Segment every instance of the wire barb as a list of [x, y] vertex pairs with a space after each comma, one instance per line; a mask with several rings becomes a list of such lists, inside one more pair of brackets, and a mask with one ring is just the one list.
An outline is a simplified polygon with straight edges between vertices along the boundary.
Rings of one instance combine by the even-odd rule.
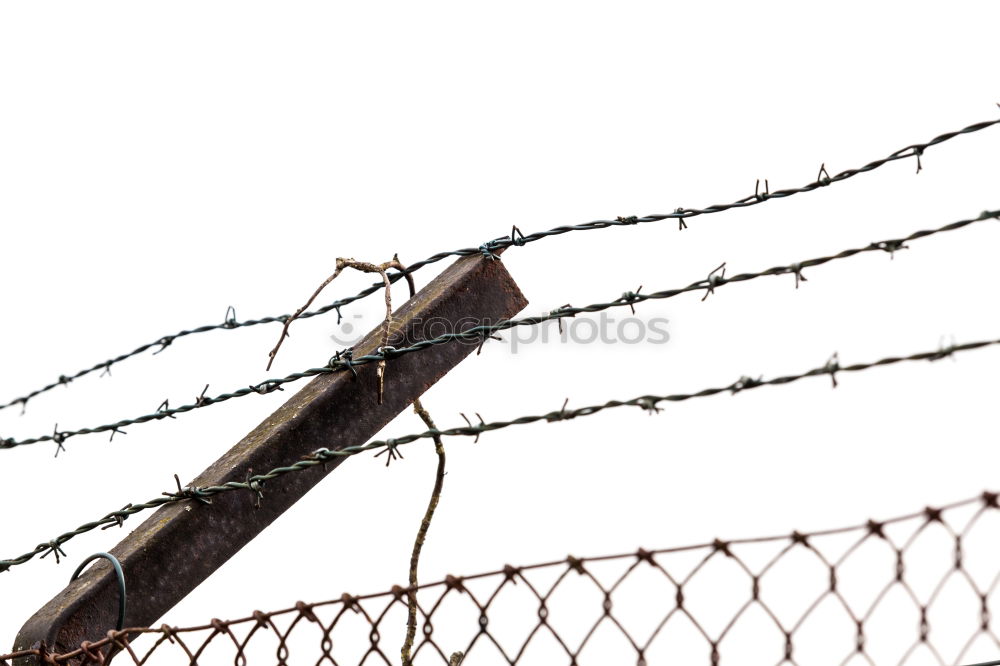
[[153, 355], [157, 355], [161, 353], [168, 347], [172, 344], [175, 338], [172, 336], [166, 336], [158, 340], [156, 344], [160, 346], [160, 347], [157, 351], [153, 352]]
[[575, 312], [570, 312], [573, 308], [572, 304], [567, 303], [553, 310], [548, 314], [556, 316], [556, 318], [558, 329], [560, 335], [564, 334], [562, 319], [568, 317], [575, 318], [577, 313]]
[[268, 380], [255, 385], [250, 385], [248, 388], [257, 394], [264, 395], [277, 391], [284, 391], [284, 389], [279, 381], [275, 380]]
[[795, 288], [798, 289], [801, 282], [805, 282], [809, 280], [802, 274], [801, 264], [797, 263], [794, 263], [788, 266], [788, 272], [795, 274]]
[[61, 549], [61, 541], [58, 539], [54, 539], [38, 547], [44, 550], [41, 556], [41, 560], [45, 558], [50, 554], [54, 554], [55, 558], [57, 564], [61, 563], [60, 557], [66, 557], [66, 553]]
[[317, 463], [322, 465], [324, 472], [328, 471], [327, 463], [333, 456], [333, 452], [324, 447], [314, 451], [303, 459], [307, 461], [314, 461]]
[[500, 260], [499, 255], [495, 254], [494, 250], [499, 249], [500, 245], [499, 245], [505, 238], [496, 239], [482, 243], [478, 248], [483, 257], [492, 261], [495, 260]]
[[729, 388], [733, 396], [743, 390], [748, 389], [755, 388], [763, 384], [763, 375], [756, 378], [748, 376], [742, 376]]
[[837, 388], [838, 384], [836, 374], [840, 369], [839, 356], [837, 352], [834, 352], [825, 365], [823, 370], [830, 375], [832, 383], [832, 388]]
[[701, 300], [705, 301], [710, 294], [714, 294], [715, 287], [725, 284], [725, 276], [726, 262], [723, 262], [722, 264], [710, 272], [705, 280], [706, 290], [704, 295]]
[[176, 417], [170, 410], [169, 403], [169, 399], [164, 399], [157, 408], [156, 414], [160, 415], [157, 419], [167, 418], [176, 419]]
[[687, 229], [687, 224], [684, 216], [686, 212], [684, 208], [679, 207], [674, 210], [674, 216], [676, 216], [678, 220], [678, 231], [683, 231], [681, 230]]
[[754, 197], [758, 202], [762, 202], [767, 200], [770, 196], [769, 187], [769, 181], [765, 178], [765, 191], [761, 194], [759, 186], [761, 180], [757, 179], [755, 189]]
[[58, 431], [58, 424], [55, 424], [51, 438], [51, 439], [56, 445], [56, 449], [54, 457], [58, 457], [60, 451], [65, 452], [64, 442], [68, 438], [69, 434]]
[[643, 287], [641, 284], [635, 292], [629, 291], [624, 292], [617, 302], [626, 303], [634, 316], [635, 313], [634, 303], [640, 300], [642, 300], [639, 295]]
[[353, 358], [353, 347], [349, 347], [335, 353], [328, 363], [328, 367], [333, 368], [346, 368], [350, 370], [352, 374], [352, 381], [357, 381], [358, 375]]
[[110, 518], [113, 522], [103, 526], [101, 529], [103, 531], [111, 528], [112, 527], [123, 527], [124, 520], [126, 520], [130, 515], [129, 510], [133, 507], [132, 503], [128, 503], [119, 511], [109, 514], [104, 518]]
[[956, 344], [954, 336], [952, 336], [950, 344], [946, 345], [944, 342], [945, 336], [941, 336], [939, 343], [939, 351], [928, 358], [929, 361], [933, 362], [945, 358], [950, 358], [954, 363], [955, 359], [954, 355], [956, 348]]
[[474, 433], [466, 433], [470, 435], [475, 434], [475, 438], [473, 444], [478, 443], [482, 431], [478, 429], [486, 425], [481, 415], [476, 411], [475, 414], [479, 420], [479, 425], [475, 427], [464, 413], [460, 413], [460, 415], [465, 421], [468, 425], [469, 428], [477, 431]]
[[385, 466], [388, 467], [392, 461], [397, 459], [403, 460], [403, 455], [398, 450], [398, 443], [392, 438], [384, 440], [384, 449], [375, 454], [376, 458], [381, 456], [383, 454], [388, 453], [386, 460]]
[[209, 387], [209, 384], [206, 384], [202, 391], [200, 395], [196, 397], [194, 403], [196, 407], [202, 407], [207, 405], [212, 404], [213, 400], [206, 396], [207, 391]]
[[890, 259], [894, 259], [894, 253], [904, 249], [909, 249], [909, 246], [904, 244], [904, 239], [895, 239], [886, 241], [874, 242], [869, 246], [875, 249], [881, 250], [890, 254]]
[[186, 486], [182, 487], [177, 474], [173, 474], [177, 488], [177, 492], [173, 493], [169, 492], [163, 492], [162, 495], [176, 500], [194, 500], [202, 504], [211, 505], [210, 493], [208, 493], [203, 489], [196, 486]]
[[255, 495], [254, 502], [255, 509], [260, 509], [264, 496], [263, 489], [264, 481], [258, 477], [254, 476], [252, 468], [248, 468], [245, 483], [247, 489]]
[[517, 226], [513, 224], [510, 236], [511, 241], [514, 246], [523, 247], [526, 243], [525, 236]]
[[832, 182], [825, 166], [825, 161], [821, 166], [819, 171], [817, 175], [816, 181], [819, 185], [823, 186], [827, 186]]
[[487, 340], [503, 341], [503, 339], [500, 335], [491, 333], [484, 330], [479, 344], [476, 351], [477, 356], [481, 354], [483, 348]]
[[636, 399], [636, 405], [651, 415], [660, 413], [662, 409], [658, 407], [659, 398], [648, 396]]
[[233, 329], [239, 326], [237, 321], [235, 308], [230, 305], [227, 308], [222, 327], [225, 329]]
[[559, 412], [547, 414], [545, 418], [547, 422], [553, 422], [572, 419], [576, 415], [567, 415], [566, 410], [569, 399], [567, 396]]

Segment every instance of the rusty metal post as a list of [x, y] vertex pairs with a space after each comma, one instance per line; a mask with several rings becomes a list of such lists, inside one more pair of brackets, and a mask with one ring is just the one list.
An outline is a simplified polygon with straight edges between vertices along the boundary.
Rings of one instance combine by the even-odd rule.
[[[260, 473], [294, 461], [322, 447], [336, 449], [364, 443], [477, 347], [473, 344], [452, 342], [423, 352], [404, 355], [389, 362], [386, 374], [384, 403], [377, 404], [376, 363], [358, 366], [356, 382], [349, 372], [319, 375], [189, 485], [204, 486], [245, 480], [250, 470]], [[213, 497], [211, 506], [184, 501], [161, 507], [111, 551], [123, 567], [129, 595], [125, 627], [150, 626], [340, 464], [339, 460], [270, 482], [259, 509], [246, 493], [227, 493]], [[397, 348], [427, 338], [427, 322], [434, 320], [458, 326], [461, 321], [509, 319], [528, 303], [500, 261], [470, 255], [453, 264], [395, 312], [389, 343]], [[16, 639], [14, 651], [44, 647], [51, 653], [74, 650], [85, 640], [99, 640], [116, 624], [118, 589], [112, 566], [100, 561], [69, 585], [25, 623]], [[371, 353], [381, 344], [381, 325], [355, 346], [355, 356]], [[38, 658], [22, 659], [19, 665], [38, 664]]]

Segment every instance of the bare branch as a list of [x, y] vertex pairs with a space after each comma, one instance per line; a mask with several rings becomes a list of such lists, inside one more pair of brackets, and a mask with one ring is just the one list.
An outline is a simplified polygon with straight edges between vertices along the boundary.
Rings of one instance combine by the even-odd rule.
[[[406, 636], [401, 652], [403, 666], [412, 666], [412, 648], [416, 632], [417, 608], [416, 590], [418, 585], [418, 568], [421, 551], [435, 511], [439, 503], [444, 481], [446, 461], [445, 451], [440, 436], [435, 435], [433, 438], [438, 459], [435, 482], [430, 499], [415, 540], [410, 561], [408, 599], [408, 612]], [[428, 412], [417, 398], [414, 402], [414, 409], [430, 430], [438, 430]], [[462, 652], [452, 654], [450, 664], [461, 664]]]

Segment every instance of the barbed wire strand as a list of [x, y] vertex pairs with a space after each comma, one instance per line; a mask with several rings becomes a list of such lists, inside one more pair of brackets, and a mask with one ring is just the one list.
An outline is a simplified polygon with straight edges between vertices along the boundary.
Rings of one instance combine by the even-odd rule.
[[865, 246], [844, 250], [835, 254], [772, 267], [762, 271], [724, 276], [724, 264], [702, 279], [681, 288], [648, 293], [627, 291], [613, 301], [578, 307], [566, 305], [543, 315], [502, 321], [496, 324], [482, 325], [416, 342], [410, 346], [397, 348], [385, 347], [371, 354], [355, 357], [351, 354], [337, 353], [325, 367], [313, 368], [212, 397], [200, 396], [193, 403], [170, 408], [165, 401], [156, 412], [103, 425], [63, 431], [55, 427], [53, 433], [24, 439], [0, 438], [0, 450], [47, 442], [56, 443], [56, 455], [65, 449], [65, 442], [72, 437], [108, 432], [122, 433], [122, 428], [159, 420], [252, 394], [268, 394], [300, 379], [347, 370], [353, 372], [359, 365], [390, 360], [405, 354], [418, 352], [452, 341], [482, 343], [494, 334], [519, 326], [537, 326], [546, 322], [620, 307], [632, 307], [645, 301], [668, 299], [688, 292], [703, 291], [706, 298], [724, 285], [779, 275], [794, 275], [798, 287], [803, 270], [868, 252], [886, 252], [892, 255], [916, 240], [966, 228], [975, 224], [1000, 218], [999, 210], [984, 211], [977, 217], [960, 220], [938, 228], [913, 232], [905, 237], [874, 242]]
[[220, 493], [236, 491], [258, 492], [262, 484], [285, 475], [303, 471], [338, 458], [348, 458], [367, 451], [380, 450], [398, 451], [398, 447], [423, 439], [461, 436], [478, 438], [482, 434], [511, 427], [543, 422], [554, 423], [589, 416], [620, 407], [638, 407], [651, 414], [661, 411], [660, 403], [675, 403], [727, 393], [735, 394], [765, 386], [775, 386], [791, 384], [810, 377], [830, 376], [833, 387], [837, 387], [837, 374], [861, 372], [879, 367], [919, 361], [935, 361], [952, 356], [960, 352], [978, 350], [1000, 345], [1000, 338], [943, 346], [935, 351], [926, 351], [903, 356], [891, 356], [870, 362], [842, 365], [835, 354], [825, 364], [798, 374], [778, 376], [768, 379], [743, 376], [731, 384], [690, 393], [639, 396], [626, 400], [611, 400], [601, 404], [567, 410], [565, 403], [561, 409], [541, 414], [521, 416], [511, 420], [478, 423], [444, 429], [435, 429], [333, 450], [322, 448], [288, 466], [275, 468], [264, 474], [250, 476], [245, 482], [233, 481], [218, 485], [201, 487], [178, 485], [178, 492], [166, 492], [146, 502], [128, 505], [44, 543], [17, 557], [0, 561], [0, 573], [27, 562], [36, 557], [54, 553], [58, 563], [64, 554], [60, 546], [73, 538], [105, 525], [120, 525], [131, 515], [167, 504], [190, 500], [210, 506], [204, 501]]
[[[903, 573], [898, 569], [903, 550], [909, 549], [923, 529], [934, 523], [946, 524], [947, 516], [952, 512], [976, 505], [980, 507], [961, 531], [949, 530], [957, 543], [985, 511], [995, 511], [1000, 505], [1000, 494], [986, 490], [977, 496], [881, 520], [872, 519], [847, 526], [803, 532], [799, 531], [755, 537], [707, 541], [694, 544], [587, 557], [568, 557], [515, 567], [508, 564], [499, 569], [461, 576], [447, 576], [443, 579], [409, 588], [394, 586], [389, 590], [359, 595], [346, 593], [337, 598], [312, 603], [298, 602], [294, 605], [265, 613], [258, 610], [247, 616], [225, 621], [214, 619], [207, 623], [190, 626], [131, 627], [118, 631], [112, 630], [99, 639], [62, 654], [51, 653], [40, 649], [31, 649], [0, 655], [0, 664], [13, 659], [32, 656], [41, 657], [47, 663], [64, 663], [77, 659], [95, 659], [102, 647], [129, 651], [136, 663], [146, 663], [131, 652], [130, 638], [145, 634], [162, 636], [150, 649], [150, 653], [167, 640], [172, 643], [182, 635], [200, 632], [225, 632], [223, 628], [246, 624], [258, 627], [274, 627], [273, 618], [295, 614], [308, 615], [321, 608], [339, 606], [358, 609], [360, 603], [380, 599], [401, 600], [406, 593], [443, 588], [447, 591], [470, 592], [465, 583], [498, 577], [507, 582], [528, 581], [524, 573], [564, 566], [581, 574], [583, 565], [634, 559], [636, 563], [626, 570], [626, 575], [641, 563], [646, 562], [663, 571], [653, 558], [706, 550], [710, 555], [683, 579], [669, 579], [680, 590], [710, 557], [720, 553], [728, 558], [735, 557], [735, 547], [768, 544], [787, 544], [755, 574], [747, 570], [753, 579], [754, 599], [760, 603], [759, 582], [762, 575], [795, 546], [804, 547], [815, 553], [821, 553], [813, 542], [822, 538], [859, 533], [860, 537], [835, 560], [820, 559], [833, 572], [869, 538], [885, 539], [897, 554], [895, 578], [900, 579]], [[918, 520], [922, 522], [900, 547], [890, 540], [888, 528]], [[482, 616], [495, 597], [496, 591], [485, 606], [477, 609]], [[249, 637], [235, 644], [241, 654]], [[790, 630], [782, 629], [787, 637], [802, 625], [798, 623]], [[859, 634], [857, 650], [864, 649], [863, 634]], [[548, 595], [536, 595], [544, 608]], [[829, 592], [836, 592], [835, 577], [831, 577], [832, 588]], [[957, 570], [962, 564], [956, 561], [949, 569]], [[610, 591], [606, 589], [601, 601], [607, 601]], [[998, 662], [986, 662], [975, 666], [989, 666]], [[859, 627], [868, 618], [867, 614], [860, 619]], [[378, 623], [385, 617], [384, 613], [378, 616]], [[984, 601], [989, 591], [980, 594]], [[815, 604], [805, 611], [811, 613]], [[621, 583], [620, 578], [611, 591]], [[926, 620], [926, 606], [922, 618]]]
[[[477, 246], [446, 252], [440, 252], [388, 276], [392, 283], [429, 265], [450, 257], [460, 257], [481, 254], [494, 259], [496, 250], [513, 246], [521, 246], [547, 238], [573, 232], [657, 222], [673, 219], [678, 219], [680, 229], [686, 228], [686, 220], [694, 217], [724, 212], [733, 209], [751, 207], [773, 199], [779, 199], [816, 190], [874, 170], [898, 160], [921, 157], [927, 149], [960, 136], [975, 133], [1000, 123], [1000, 119], [973, 123], [962, 129], [941, 134], [924, 143], [907, 146], [858, 168], [848, 169], [829, 177], [824, 162], [815, 180], [800, 187], [759, 192], [759, 181], [755, 193], [726, 204], [716, 204], [700, 209], [679, 207], [670, 213], [619, 217], [614, 220], [598, 220], [582, 224], [558, 226], [550, 229], [525, 235], [514, 225], [510, 235], [492, 240]], [[154, 355], [162, 352], [176, 340], [189, 336], [217, 330], [229, 330], [273, 323], [287, 324], [293, 315], [286, 314], [242, 321], [237, 321], [235, 309], [230, 306], [222, 323], [210, 324], [163, 336], [152, 342], [141, 345], [135, 349], [74, 373], [60, 376], [56, 381], [0, 405], [0, 411], [20, 404], [23, 413], [31, 399], [97, 371], [110, 375], [111, 367], [155, 348]], [[341, 322], [341, 307], [363, 299], [383, 288], [384, 284], [378, 281], [354, 295], [341, 299], [312, 311], [303, 312], [295, 318], [305, 319], [336, 311]]]

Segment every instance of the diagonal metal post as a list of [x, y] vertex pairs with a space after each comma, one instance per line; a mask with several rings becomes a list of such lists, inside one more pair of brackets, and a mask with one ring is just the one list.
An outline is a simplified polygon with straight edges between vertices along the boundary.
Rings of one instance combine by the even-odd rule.
[[[418, 353], [407, 354], [388, 362], [383, 405], [377, 402], [376, 363], [358, 365], [356, 380], [349, 371], [318, 376], [191, 483], [198, 487], [246, 480], [251, 470], [260, 473], [287, 464], [325, 446], [331, 450], [364, 443], [476, 348], [476, 344], [453, 342]], [[236, 492], [213, 496], [211, 507], [193, 501], [162, 506], [110, 552], [121, 562], [129, 595], [125, 627], [150, 626], [340, 464], [340, 460], [270, 482], [259, 508], [249, 493]], [[441, 333], [441, 323], [459, 329], [471, 321], [498, 321], [522, 311], [527, 302], [501, 262], [478, 255], [460, 258], [394, 313], [389, 344], [399, 348]], [[83, 641], [101, 639], [116, 625], [119, 599], [117, 578], [111, 564], [102, 560], [76, 579], [25, 623], [16, 639], [14, 650], [39, 649], [59, 653], [77, 649]], [[355, 346], [355, 356], [373, 353], [381, 343], [381, 325]], [[17, 661], [18, 666], [43, 663], [41, 659], [32, 657]]]

